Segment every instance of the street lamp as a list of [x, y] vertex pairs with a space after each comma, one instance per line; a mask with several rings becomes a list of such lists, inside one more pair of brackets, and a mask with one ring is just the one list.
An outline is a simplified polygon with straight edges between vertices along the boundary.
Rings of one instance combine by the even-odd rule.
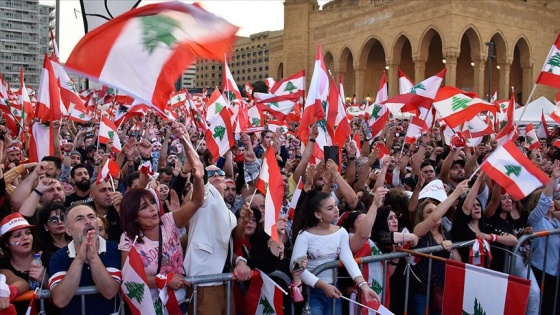
[[491, 100], [492, 91], [491, 93], [492, 86], [491, 78], [492, 68], [492, 59], [495, 59], [496, 57], [494, 54], [494, 43], [491, 41], [485, 43], [488, 48], [488, 98], [487, 98], [490, 103]]

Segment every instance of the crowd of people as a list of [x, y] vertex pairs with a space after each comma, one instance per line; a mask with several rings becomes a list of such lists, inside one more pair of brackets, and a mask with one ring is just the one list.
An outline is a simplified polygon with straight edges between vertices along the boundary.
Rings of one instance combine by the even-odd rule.
[[[406, 258], [368, 264], [360, 269], [354, 258], [393, 252], [399, 247], [416, 248], [441, 245], [442, 251], [433, 255], [503, 271], [507, 253], [522, 235], [559, 228], [560, 150], [550, 144], [560, 133], [556, 128], [548, 139], [541, 139], [541, 149], [528, 150], [523, 136], [517, 139], [518, 148], [550, 177], [550, 183], [521, 200], [515, 200], [500, 186], [477, 168], [498, 144], [489, 138], [473, 148], [448, 146], [437, 123], [414, 144], [405, 143], [403, 131], [407, 129], [408, 121], [395, 119], [388, 123], [378, 138], [369, 140], [363, 123], [352, 123], [353, 132], [361, 134], [361, 143], [349, 140], [341, 150], [339, 165], [334, 160], [316, 159], [314, 152], [319, 127], [314, 124], [307, 140], [268, 130], [241, 135], [224, 157], [213, 157], [207, 147], [204, 133], [179, 121], [168, 123], [153, 113], [127, 122], [118, 130], [123, 150], [113, 155], [112, 140], [106, 146], [97, 141], [98, 124], [93, 123], [53, 122], [55, 153], [36, 163], [29, 163], [25, 146], [4, 129], [0, 130], [0, 151], [2, 163], [0, 170], [1, 221], [0, 226], [0, 312], [24, 314], [30, 302], [13, 302], [15, 297], [35, 288], [51, 290], [51, 298], [46, 304], [46, 314], [78, 314], [82, 312], [81, 297], [74, 294], [79, 287], [95, 285], [100, 293], [85, 296], [86, 314], [112, 314], [119, 310], [118, 295], [122, 280], [121, 269], [133, 247], [141, 258], [148, 286], [156, 308], [162, 309], [161, 284], [173, 290], [183, 313], [193, 311], [193, 288], [184, 278], [233, 272], [232, 312], [246, 315], [245, 299], [254, 269], [265, 273], [282, 272], [291, 278], [290, 292], [299, 291], [304, 299], [283, 296], [284, 313], [289, 313], [293, 304], [296, 313], [333, 314], [359, 314], [353, 303], [344, 303], [340, 297], [361, 295], [361, 301], [379, 301], [396, 314], [404, 314], [405, 289], [409, 297], [408, 310], [409, 314], [441, 314], [445, 263], [422, 258], [413, 265], [410, 287], [405, 284], [404, 271], [408, 264]], [[542, 314], [553, 314], [554, 303], [560, 296], [557, 283], [560, 247], [560, 236], [552, 235], [548, 238], [538, 238], [525, 248], [525, 257], [518, 256], [514, 274], [524, 277], [530, 274], [531, 286], [526, 314], [538, 314], [542, 302]], [[264, 153], [269, 149], [274, 151], [284, 182], [283, 208], [277, 222], [279, 242], [264, 231], [266, 197], [255, 188]], [[222, 282], [199, 284], [196, 305], [198, 314], [226, 314], [229, 284]], [[311, 271], [320, 264], [338, 260], [344, 264], [337, 281], [333, 281], [333, 269], [316, 275]], [[113, 159], [120, 167], [120, 176], [98, 179], [107, 159]], [[451, 243], [477, 239], [477, 251], [470, 248], [452, 249]], [[295, 208], [290, 210], [289, 204], [301, 180], [303, 187]], [[385, 146], [390, 153], [382, 155], [380, 146]], [[290, 130], [297, 131], [297, 123], [290, 123]]]

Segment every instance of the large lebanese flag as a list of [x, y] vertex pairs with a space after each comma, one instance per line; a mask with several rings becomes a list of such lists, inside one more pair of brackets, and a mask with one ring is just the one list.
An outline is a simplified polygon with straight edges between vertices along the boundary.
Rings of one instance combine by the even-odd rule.
[[439, 89], [433, 104], [434, 107], [441, 117], [452, 129], [475, 117], [479, 113], [485, 111], [496, 113], [497, 107], [493, 104], [480, 99], [476, 94], [463, 91], [454, 87], [446, 86]]
[[485, 161], [480, 167], [489, 177], [495, 181], [511, 195], [516, 200], [521, 200], [527, 196], [536, 189], [547, 184], [550, 178], [525, 156], [515, 144], [511, 141], [507, 141], [503, 146], [499, 146]]
[[231, 115], [228, 109], [223, 108], [216, 117], [207, 129], [205, 129], [205, 137], [208, 149], [212, 154], [214, 162], [221, 156], [225, 155], [227, 152], [235, 144], [233, 134], [234, 134], [231, 122]]
[[295, 98], [293, 95], [283, 95], [277, 96], [273, 94], [269, 94], [265, 93], [255, 92], [254, 95], [256, 101], [255, 104], [259, 110], [263, 112], [267, 112], [275, 118], [279, 120], [284, 120], [293, 110], [296, 104], [299, 97]]
[[150, 314], [155, 314], [154, 306], [151, 294], [147, 282], [145, 271], [142, 260], [140, 256], [134, 247], [132, 247], [124, 264], [122, 270], [122, 278], [121, 289], [123, 296], [130, 308], [133, 315]]
[[495, 315], [499, 314], [516, 315], [521, 315], [525, 313], [529, 295], [530, 281], [522, 278], [480, 267], [450, 260], [447, 260], [446, 266], [442, 315], [470, 314], [490, 314]]
[[184, 71], [197, 57], [210, 59], [223, 60], [225, 54], [231, 50], [238, 27], [232, 25], [223, 19], [206, 11], [199, 6], [176, 1], [148, 5], [128, 11], [87, 33], [74, 48], [65, 65], [66, 68], [98, 81], [115, 87], [136, 98], [143, 100], [146, 104], [153, 105], [163, 112], [166, 104], [174, 90], [174, 84]]
[[55, 56], [51, 54], [51, 64], [53, 68], [56, 80], [60, 89], [60, 93], [61, 99], [66, 110], [70, 109], [72, 106], [80, 108], [83, 108], [83, 112], [86, 112], [85, 105], [79, 94], [76, 85], [72, 79], [68, 75]]
[[[399, 111], [406, 112], [415, 112], [420, 113], [420, 108], [423, 108], [427, 110], [431, 109], [432, 104], [443, 81], [447, 69], [445, 68], [437, 74], [424, 80], [413, 87], [411, 89], [408, 93], [398, 95], [387, 100], [384, 103], [395, 117]], [[421, 118], [425, 119], [425, 115]]]
[[329, 83], [328, 105], [326, 127], [328, 133], [334, 144], [339, 146], [339, 150], [341, 151], [347, 139], [351, 134], [352, 131], [345, 112], [344, 104], [337, 88], [333, 77], [331, 75]]
[[230, 108], [229, 103], [220, 92], [219, 89], [216, 88], [211, 95], [209, 99], [206, 104], [206, 121], [210, 123], [214, 122], [215, 119], [217, 119], [221, 111], [225, 108]]
[[287, 293], [262, 271], [256, 269], [251, 272], [253, 273], [248, 291], [245, 300], [246, 313], [249, 314], [261, 315], [270, 314], [283, 315], [283, 294], [287, 295]]
[[389, 112], [386, 105], [382, 103], [388, 99], [388, 87], [386, 79], [386, 74], [384, 71], [377, 94], [375, 101], [366, 111], [369, 117], [369, 124], [371, 127], [372, 138], [378, 137], [387, 123], [389, 119]]
[[284, 190], [284, 185], [273, 148], [270, 145], [267, 149], [263, 158], [261, 169], [256, 184], [256, 188], [265, 195], [264, 231], [271, 236], [272, 239], [279, 243], [280, 239], [278, 235], [277, 226], [277, 221], [282, 207]]
[[554, 44], [551, 48], [550, 52], [536, 81], [537, 84], [541, 84], [550, 86], [556, 88], [560, 88], [560, 34], [559, 34]]
[[41, 122], [53, 121], [62, 119], [61, 104], [62, 104], [60, 92], [52, 65], [47, 55], [45, 54], [43, 66], [41, 74], [40, 84], [37, 97], [36, 116]]
[[270, 88], [270, 93], [277, 96], [286, 95], [290, 95], [296, 102], [301, 98], [303, 99], [305, 96], [305, 70], [301, 70], [287, 78], [277, 82]]
[[52, 125], [47, 126], [39, 122], [35, 122], [32, 126], [32, 129], [29, 146], [29, 162], [40, 162], [44, 156], [53, 156], [54, 154], [53, 136]]
[[101, 115], [102, 118], [100, 123], [99, 130], [99, 142], [107, 145], [112, 139], [113, 144], [112, 151], [118, 154], [122, 149], [121, 143], [117, 133], [117, 128], [114, 123], [114, 122], [104, 115]]
[[[325, 109], [322, 105], [327, 103], [329, 88], [329, 81], [327, 71], [323, 59], [321, 46], [318, 45], [314, 69], [307, 96], [305, 102], [300, 126], [298, 131], [298, 135], [302, 142], [307, 143], [309, 136], [309, 128], [313, 123], [317, 122], [321, 125], [327, 122], [318, 122], [325, 118]], [[321, 152], [323, 145], [327, 145], [327, 142], [319, 144]], [[326, 134], [326, 127], [324, 131]]]
[[409, 93], [414, 86], [415, 85], [411, 79], [400, 69], [398, 69], [398, 73], [399, 77], [398, 79], [399, 83], [399, 94], [404, 94]]

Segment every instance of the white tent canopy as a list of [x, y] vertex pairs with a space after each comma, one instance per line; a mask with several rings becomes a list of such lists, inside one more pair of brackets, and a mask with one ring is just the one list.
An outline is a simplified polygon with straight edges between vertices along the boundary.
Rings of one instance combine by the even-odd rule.
[[[519, 125], [525, 125], [529, 123], [533, 123], [536, 126], [540, 125], [541, 121], [541, 113], [544, 112], [545, 118], [547, 125], [557, 125], [557, 122], [550, 118], [550, 113], [552, 113], [555, 107], [555, 105], [542, 95], [541, 97], [522, 107], [515, 110], [514, 114], [514, 118], [515, 122]], [[524, 107], [527, 107], [525, 111], [524, 112]]]

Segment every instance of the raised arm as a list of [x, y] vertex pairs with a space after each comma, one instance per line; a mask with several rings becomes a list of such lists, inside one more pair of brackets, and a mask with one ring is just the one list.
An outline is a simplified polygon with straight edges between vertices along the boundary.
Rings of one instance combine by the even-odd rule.
[[333, 160], [329, 159], [327, 162], [326, 167], [333, 177], [335, 182], [338, 186], [337, 192], [343, 197], [346, 203], [350, 209], [354, 209], [358, 203], [358, 199], [357, 195], [350, 185], [339, 175], [338, 171], [338, 167]]
[[432, 213], [428, 217], [428, 218], [417, 224], [414, 228], [413, 232], [420, 238], [427, 234], [437, 223], [445, 214], [448, 210], [459, 197], [463, 194], [468, 191], [468, 180], [465, 180], [459, 184], [450, 196], [440, 203]]
[[318, 135], [318, 127], [315, 123], [311, 129], [307, 145], [306, 145], [301, 158], [300, 162], [294, 171], [293, 176], [293, 180], [297, 183], [301, 177], [305, 174], [307, 166], [311, 159], [316, 140], [315, 140]]
[[472, 210], [472, 208], [477, 197], [479, 193], [479, 190], [485, 179], [485, 175], [482, 171], [477, 178], [475, 182], [471, 188], [463, 204], [462, 210], [465, 215], [469, 216]]
[[369, 239], [371, 235], [371, 231], [376, 218], [377, 213], [377, 209], [382, 206], [383, 200], [388, 190], [384, 187], [380, 187], [375, 190], [373, 201], [365, 217], [361, 222], [354, 234], [350, 238], [350, 247], [353, 253], [355, 253], [362, 247], [363, 243]]
[[440, 174], [440, 178], [444, 184], [449, 184], [449, 172], [451, 168], [451, 166], [454, 160], [458, 155], [459, 154], [459, 150], [457, 148], [453, 148], [448, 154], [443, 163], [441, 169]]
[[[12, 195], [10, 204], [13, 212], [18, 212], [25, 201], [29, 198], [36, 181], [40, 177], [46, 174], [48, 167], [48, 162], [40, 162], [35, 168], [15, 189]], [[35, 207], [33, 207], [34, 212]]]

